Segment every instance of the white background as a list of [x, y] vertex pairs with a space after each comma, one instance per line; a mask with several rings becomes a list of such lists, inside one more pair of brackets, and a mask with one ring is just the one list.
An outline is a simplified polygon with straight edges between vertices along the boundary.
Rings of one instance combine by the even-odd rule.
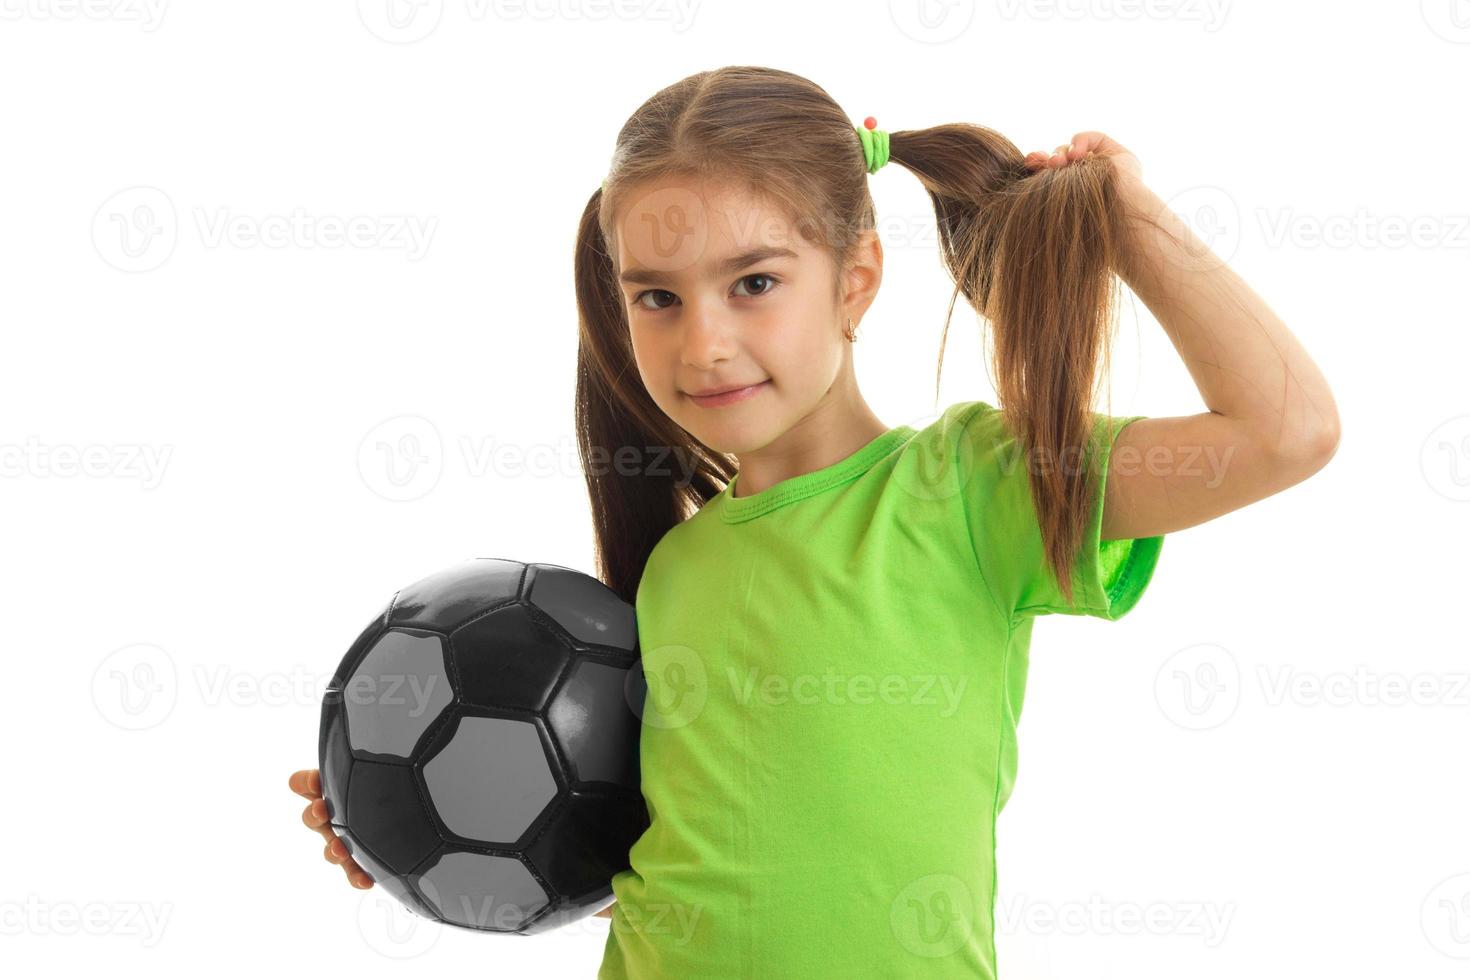
[[[315, 764], [320, 689], [359, 628], [398, 587], [465, 557], [500, 556], [591, 569], [591, 530], [571, 425], [576, 325], [570, 262], [577, 218], [605, 172], [620, 124], [652, 92], [690, 73], [727, 64], [769, 64], [815, 79], [851, 114], [892, 131], [963, 120], [998, 128], [1025, 150], [1053, 148], [1085, 128], [1107, 131], [1141, 157], [1147, 179], [1270, 302], [1330, 378], [1342, 418], [1342, 447], [1321, 474], [1259, 504], [1168, 537], [1150, 590], [1123, 622], [1052, 616], [1036, 629], [1015, 796], [1000, 819], [998, 947], [1003, 978], [1463, 977], [1470, 964], [1470, 869], [1465, 555], [1470, 533], [1470, 397], [1466, 393], [1467, 135], [1458, 106], [1470, 67], [1470, 5], [1456, 3], [969, 2], [817, 4], [431, 0], [394, 28], [381, 4], [0, 1], [0, 254], [4, 376], [0, 404], [8, 762], [0, 946], [9, 971], [264, 977], [285, 970], [354, 975], [595, 976], [609, 924], [597, 918], [531, 940], [409, 926], [380, 889], [353, 891], [302, 824], [287, 774]], [[872, 177], [887, 253], [886, 282], [855, 347], [862, 390], [888, 425], [920, 422], [954, 401], [992, 398], [976, 318], [959, 307], [937, 405], [933, 374], [948, 295], [927, 199], [914, 176], [893, 165]], [[1205, 409], [1167, 339], [1140, 304], [1120, 323], [1112, 380], [1113, 414], [1184, 415]], [[409, 435], [427, 460], [402, 487], [374, 447]], [[321, 224], [356, 218], [368, 238], [332, 247]], [[296, 212], [307, 230], [261, 241]]]

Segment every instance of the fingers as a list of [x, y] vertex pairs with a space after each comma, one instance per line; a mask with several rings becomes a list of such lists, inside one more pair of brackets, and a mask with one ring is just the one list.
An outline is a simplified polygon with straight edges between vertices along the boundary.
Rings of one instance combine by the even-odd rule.
[[322, 801], [314, 801], [303, 815], [304, 821], [322, 834], [326, 841], [323, 854], [327, 862], [342, 866], [350, 884], [359, 889], [373, 888], [374, 880], [351, 856], [345, 842], [332, 831], [330, 824], [317, 822], [319, 814], [313, 810], [320, 803], [323, 807]]
[[1025, 156], [1025, 165], [1029, 168], [1034, 170], [1043, 167], [1048, 159], [1048, 155], [1041, 151], [1033, 151]]
[[344, 869], [350, 884], [358, 888], [364, 889], [371, 888], [374, 883], [370, 875], [361, 868], [350, 856], [345, 844], [340, 838], [333, 836], [331, 841], [327, 844], [324, 850], [324, 857], [331, 863], [341, 865]]
[[316, 830], [322, 830], [329, 821], [328, 807], [325, 800], [318, 798], [309, 803], [303, 811], [302, 819], [306, 826]]
[[1026, 155], [1024, 162], [1028, 169], [1036, 170], [1041, 168], [1058, 169], [1097, 153], [1107, 141], [1107, 137], [1101, 133], [1093, 131], [1076, 134], [1071, 143], [1058, 145], [1050, 154], [1043, 151], [1035, 151]]
[[316, 799], [322, 797], [319, 769], [309, 769], [295, 771], [289, 778], [289, 787], [298, 794], [311, 799]]

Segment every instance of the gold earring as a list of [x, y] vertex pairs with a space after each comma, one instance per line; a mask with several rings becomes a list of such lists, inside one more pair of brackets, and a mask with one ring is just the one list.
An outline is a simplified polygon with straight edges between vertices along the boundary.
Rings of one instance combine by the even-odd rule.
[[852, 319], [848, 318], [845, 336], [849, 343], [855, 342], [855, 330], [853, 324]]

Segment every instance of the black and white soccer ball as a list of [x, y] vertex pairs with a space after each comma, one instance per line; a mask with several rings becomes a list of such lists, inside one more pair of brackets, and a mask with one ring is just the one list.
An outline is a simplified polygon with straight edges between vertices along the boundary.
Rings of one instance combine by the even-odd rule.
[[420, 916], [479, 931], [530, 935], [556, 928], [597, 911], [611, 899], [611, 877], [628, 866], [628, 850], [649, 823], [639, 786], [638, 741], [646, 683], [641, 670], [633, 608], [595, 578], [569, 568], [497, 559], [473, 559], [405, 587], [358, 637], [332, 678], [322, 707], [319, 749], [322, 786], [333, 830], [376, 883]]

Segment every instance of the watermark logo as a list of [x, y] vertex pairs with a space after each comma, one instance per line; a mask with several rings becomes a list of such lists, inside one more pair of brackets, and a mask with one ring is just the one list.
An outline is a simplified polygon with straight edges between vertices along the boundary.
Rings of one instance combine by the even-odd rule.
[[137, 24], [144, 33], [151, 33], [161, 26], [168, 0], [3, 0], [0, 4], [0, 21], [74, 21], [80, 18], [92, 21], [108, 21]]
[[1461, 873], [1449, 877], [1436, 884], [1427, 894], [1421, 906], [1420, 919], [1423, 932], [1430, 945], [1441, 954], [1454, 959], [1470, 959], [1470, 873]]
[[47, 901], [32, 893], [22, 901], [0, 901], [0, 935], [73, 936], [82, 933], [94, 936], [119, 936], [139, 939], [142, 947], [151, 948], [159, 943], [174, 908], [171, 902], [154, 903], [126, 901]]
[[1007, 933], [1024, 932], [1029, 934], [1083, 936], [1123, 935], [1184, 936], [1199, 938], [1206, 947], [1216, 947], [1223, 943], [1236, 910], [1236, 904], [1189, 900], [1111, 901], [1093, 893], [1087, 900], [1058, 902], [1029, 900], [1024, 896], [997, 904], [998, 929]]
[[1420, 452], [1421, 471], [1430, 488], [1447, 499], [1461, 502], [1470, 500], [1470, 415], [1461, 415], [1446, 420], [1432, 430], [1425, 439]]
[[100, 256], [111, 266], [125, 272], [145, 272], [159, 267], [172, 255], [178, 239], [177, 215], [172, 201], [166, 193], [155, 187], [139, 185], [121, 190], [102, 203], [94, 214], [92, 225], [92, 240]]
[[1217, 644], [1201, 643], [1177, 651], [1161, 665], [1155, 677], [1154, 692], [1157, 705], [1166, 718], [1185, 729], [1204, 730], [1217, 727], [1230, 719], [1239, 707], [1242, 686], [1239, 666], [1232, 652]]
[[675, 644], [667, 644], [641, 653], [642, 677], [635, 682], [636, 670], [629, 670], [628, 703], [644, 724], [661, 729], [675, 729], [691, 723], [702, 713], [709, 695], [709, 678], [703, 658], [692, 648]]
[[1465, 0], [1420, 0], [1421, 15], [1432, 32], [1440, 38], [1450, 42], [1459, 44], [1470, 43], [1470, 3]]
[[437, 28], [443, 13], [443, 0], [357, 0], [358, 17], [368, 31], [381, 40], [395, 44], [409, 44], [424, 39]]
[[94, 671], [91, 687], [94, 705], [103, 718], [120, 728], [131, 730], [142, 730], [154, 727], [166, 719], [173, 710], [178, 698], [178, 676], [174, 662], [166, 651], [152, 644], [134, 644], [114, 651], [103, 659]]
[[144, 490], [152, 490], [160, 485], [174, 447], [168, 444], [157, 446], [142, 444], [90, 444], [81, 446], [69, 444], [46, 444], [30, 435], [24, 444], [0, 444], [0, 478], [70, 478], [78, 476], [102, 479], [136, 479]]
[[381, 955], [393, 959], [408, 959], [422, 955], [434, 946], [444, 929], [443, 923], [416, 914], [390, 894], [381, 882], [375, 887], [367, 890], [360, 897], [356, 915], [358, 931], [369, 947]]
[[[410, 262], [424, 258], [438, 226], [438, 217], [406, 214], [357, 215], [313, 214], [298, 205], [287, 214], [247, 214], [226, 207], [192, 208], [193, 229], [203, 249], [341, 249], [401, 251]], [[93, 217], [91, 235], [96, 251], [110, 266], [125, 272], [146, 272], [160, 267], [173, 255], [182, 233], [178, 212], [168, 194], [156, 187], [139, 185], [116, 192], [99, 206]]]
[[889, 0], [890, 18], [899, 31], [912, 40], [927, 44], [941, 44], [955, 39], [968, 30], [974, 18], [976, 5], [974, 0]]
[[898, 892], [890, 905], [890, 927], [901, 946], [915, 955], [928, 958], [942, 957], [954, 952], [966, 943], [974, 929], [977, 909], [974, 895], [964, 880], [950, 874], [936, 873], [915, 879]]
[[1203, 245], [1221, 263], [1228, 262], [1238, 249], [1242, 235], [1242, 221], [1239, 208], [1232, 196], [1220, 187], [1211, 185], [1201, 185], [1180, 191], [1169, 198], [1165, 206], [1176, 214], [1190, 229]]
[[404, 415], [385, 420], [367, 433], [359, 445], [357, 454], [359, 475], [368, 488], [384, 499], [398, 502], [414, 500], [425, 496], [438, 484], [444, 465], [443, 443], [437, 428], [431, 421], [420, 416]]

